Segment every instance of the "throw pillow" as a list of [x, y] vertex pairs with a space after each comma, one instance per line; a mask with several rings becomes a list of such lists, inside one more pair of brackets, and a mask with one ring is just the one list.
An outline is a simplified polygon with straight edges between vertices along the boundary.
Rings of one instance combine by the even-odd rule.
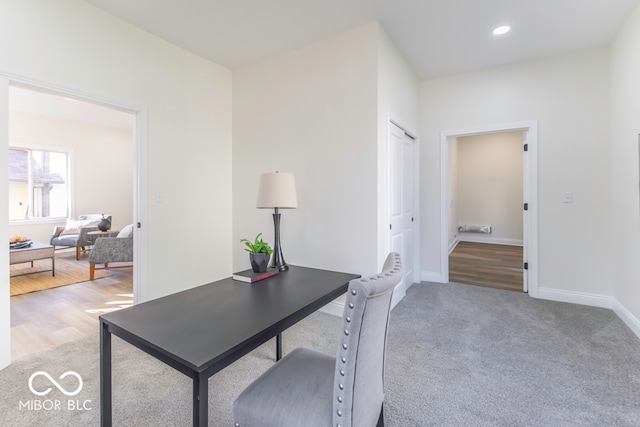
[[133, 233], [133, 224], [130, 224], [126, 226], [120, 231], [116, 237], [119, 238], [127, 238], [132, 237]]
[[60, 234], [60, 236], [67, 235], [75, 235], [79, 234], [81, 227], [93, 226], [97, 226], [99, 220], [79, 220], [67, 219], [64, 230]]

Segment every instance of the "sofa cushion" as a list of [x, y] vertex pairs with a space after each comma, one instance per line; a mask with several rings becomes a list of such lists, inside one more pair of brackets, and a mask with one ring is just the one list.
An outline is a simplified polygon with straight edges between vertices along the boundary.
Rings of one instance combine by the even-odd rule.
[[76, 234], [74, 235], [68, 235], [60, 236], [51, 240], [51, 244], [57, 246], [76, 246], [77, 241], [79, 236]]

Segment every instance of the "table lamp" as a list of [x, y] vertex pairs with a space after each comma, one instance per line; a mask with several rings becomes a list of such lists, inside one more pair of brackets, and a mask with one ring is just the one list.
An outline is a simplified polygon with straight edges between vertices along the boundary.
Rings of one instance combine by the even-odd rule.
[[273, 216], [275, 233], [274, 253], [268, 267], [277, 268], [281, 271], [287, 270], [289, 268], [284, 259], [282, 252], [280, 241], [280, 216], [279, 209], [293, 209], [297, 208], [297, 202], [294, 175], [290, 173], [269, 172], [261, 174], [259, 184], [257, 203], [257, 208], [274, 208]]

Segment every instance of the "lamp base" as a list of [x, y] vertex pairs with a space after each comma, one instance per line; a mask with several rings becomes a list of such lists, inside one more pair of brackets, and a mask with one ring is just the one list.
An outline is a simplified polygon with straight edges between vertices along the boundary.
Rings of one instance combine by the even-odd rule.
[[280, 271], [285, 271], [289, 269], [289, 267], [286, 263], [283, 256], [280, 241], [280, 214], [277, 207], [273, 215], [274, 225], [274, 231], [275, 239], [273, 256], [269, 264], [269, 268], [276, 268]]

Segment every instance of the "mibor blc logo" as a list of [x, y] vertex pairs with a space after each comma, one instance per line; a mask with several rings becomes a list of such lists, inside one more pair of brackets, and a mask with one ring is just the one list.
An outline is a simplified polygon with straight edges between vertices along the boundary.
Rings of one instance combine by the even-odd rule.
[[57, 389], [67, 396], [74, 396], [78, 394], [81, 390], [83, 386], [83, 381], [80, 375], [73, 371], [68, 371], [62, 374], [59, 378], [61, 380], [70, 375], [76, 377], [78, 381], [78, 386], [76, 390], [70, 392], [66, 390], [57, 382], [46, 372], [42, 371], [38, 371], [33, 373], [29, 379], [29, 388], [34, 395], [40, 396], [44, 396], [50, 393], [52, 389], [51, 386], [43, 391], [38, 391], [34, 389], [33, 384], [33, 380], [38, 376], [43, 376], [47, 378]]
[[[48, 373], [44, 371], [37, 371], [31, 375], [28, 382], [28, 386], [31, 392], [37, 396], [48, 396], [54, 389], [50, 386], [53, 386], [60, 392], [66, 396], [70, 397], [78, 395], [81, 391], [83, 387], [83, 379], [77, 372], [71, 371], [67, 371], [58, 377], [58, 380], [65, 380], [63, 383], [67, 388], [62, 385]], [[44, 411], [59, 411], [63, 410], [78, 411], [82, 411], [91, 410], [91, 400], [73, 400], [69, 399], [65, 400], [53, 399], [33, 399], [25, 401], [19, 401], [19, 410]], [[44, 380], [40, 379], [33, 383], [39, 377], [43, 377], [50, 384], [43, 384]], [[71, 381], [64, 379], [68, 377], [73, 377]]]

